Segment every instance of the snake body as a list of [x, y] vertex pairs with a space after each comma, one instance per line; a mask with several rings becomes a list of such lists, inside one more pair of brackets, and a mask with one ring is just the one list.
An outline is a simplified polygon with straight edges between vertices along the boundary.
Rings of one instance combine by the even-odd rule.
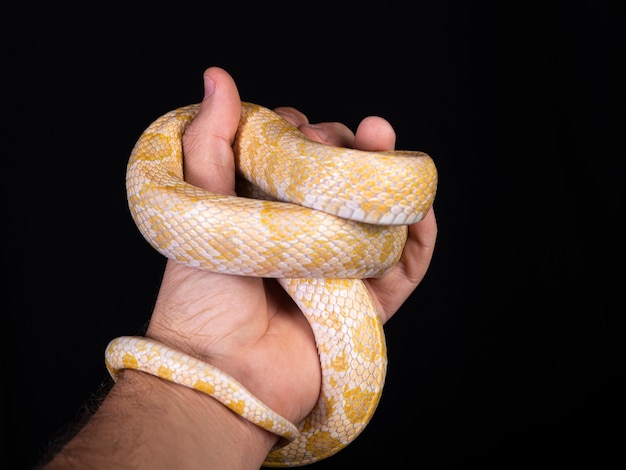
[[354, 440], [369, 422], [379, 402], [385, 379], [387, 360], [383, 326], [362, 278], [381, 276], [397, 263], [407, 238], [407, 225], [420, 221], [434, 202], [438, 176], [432, 158], [421, 152], [366, 152], [321, 144], [308, 139], [299, 130], [270, 110], [244, 101], [239, 128], [233, 145], [238, 173], [249, 183], [238, 188], [238, 197], [215, 194], [184, 182], [182, 135], [199, 110], [198, 104], [178, 108], [160, 117], [145, 130], [134, 147], [127, 168], [127, 195], [132, 218], [147, 241], [163, 255], [193, 268], [236, 275], [276, 278], [307, 318], [315, 336], [322, 370], [322, 383], [317, 406], [303, 422], [293, 425], [258, 401], [242, 385], [219, 371], [186, 363], [182, 366], [176, 354], [162, 351], [162, 346], [129, 339], [136, 354], [123, 353], [129, 346], [113, 341], [107, 350], [107, 365], [113, 375], [120, 367], [151, 368], [166, 379], [177, 373], [191, 386], [205, 391], [212, 381], [222, 384], [220, 400], [236, 412], [284, 438], [287, 443], [272, 449], [263, 465], [277, 467], [305, 465], [333, 455]]

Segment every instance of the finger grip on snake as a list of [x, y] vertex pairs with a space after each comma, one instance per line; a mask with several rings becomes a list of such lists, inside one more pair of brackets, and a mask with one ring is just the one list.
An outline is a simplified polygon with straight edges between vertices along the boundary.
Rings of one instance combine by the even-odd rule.
[[199, 104], [181, 107], [158, 118], [140, 135], [127, 166], [126, 185], [129, 210], [141, 234], [161, 255], [193, 268], [233, 275], [275, 278], [304, 313], [315, 337], [322, 373], [321, 393], [313, 410], [301, 423], [290, 423], [263, 404], [240, 384], [222, 372], [198, 361], [182, 361], [177, 354], [145, 339], [128, 337], [112, 340], [106, 351], [107, 366], [114, 377], [124, 366], [148, 371], [211, 394], [237, 413], [284, 438], [268, 455], [263, 465], [273, 467], [302, 466], [332, 456], [353, 441], [369, 423], [380, 401], [387, 369], [387, 352], [382, 322], [363, 279], [382, 276], [398, 262], [407, 239], [408, 225], [419, 222], [433, 205], [437, 184], [437, 171], [431, 156], [419, 151], [364, 151], [321, 144], [308, 138], [286, 120], [265, 107], [245, 102], [233, 147], [238, 178], [237, 196], [215, 194], [184, 181], [182, 135], [199, 110]]

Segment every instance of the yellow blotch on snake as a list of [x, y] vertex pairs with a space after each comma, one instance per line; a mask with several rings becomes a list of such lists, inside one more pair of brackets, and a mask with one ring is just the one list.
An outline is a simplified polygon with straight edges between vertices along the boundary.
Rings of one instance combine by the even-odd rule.
[[214, 393], [215, 389], [215, 387], [210, 383], [206, 381], [202, 380], [199, 380], [194, 383], [193, 388], [194, 388], [205, 393], [210, 395]]
[[329, 443], [334, 447], [342, 448], [346, 446], [342, 441], [332, 436], [330, 432], [325, 431], [313, 434], [306, 444], [306, 450], [313, 455], [315, 455], [321, 451], [323, 451], [329, 447]]
[[227, 403], [227, 406], [236, 413], [240, 415], [242, 415], [244, 411], [246, 406], [246, 402], [243, 400], [234, 400], [236, 401], [231, 401]]
[[138, 367], [138, 362], [137, 358], [133, 355], [129, 354], [125, 354], [123, 358], [123, 363], [125, 368], [132, 369], [137, 369]]
[[345, 353], [341, 353], [336, 355], [332, 358], [330, 362], [333, 369], [338, 372], [345, 371], [349, 369], [349, 357]]
[[171, 381], [173, 377], [173, 371], [172, 369], [162, 365], [158, 368], [157, 375], [160, 377], [164, 379], [169, 380]]
[[376, 394], [362, 389], [359, 387], [355, 387], [351, 389], [346, 387], [344, 390], [344, 396], [348, 404], [346, 405], [345, 409], [346, 417], [353, 423], [357, 424], [368, 420], [368, 415], [370, 411], [369, 405], [376, 398]]
[[386, 348], [381, 351], [375, 336], [371, 333], [376, 330], [378, 326], [376, 320], [370, 317], [366, 319], [362, 323], [358, 324], [353, 328], [352, 335], [354, 337], [355, 349], [361, 357], [370, 362], [376, 361], [381, 355], [385, 354]]

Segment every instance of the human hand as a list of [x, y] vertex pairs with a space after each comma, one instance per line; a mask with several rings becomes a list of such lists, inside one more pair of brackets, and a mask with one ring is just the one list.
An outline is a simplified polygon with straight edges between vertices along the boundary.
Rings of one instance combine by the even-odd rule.
[[[321, 377], [319, 360], [312, 331], [303, 315], [276, 281], [212, 273], [193, 269], [169, 260], [146, 335], [211, 364], [231, 375], [274, 410], [293, 422], [298, 423], [311, 411], [319, 395]], [[197, 116], [187, 129], [183, 138], [185, 179], [190, 183], [221, 194], [235, 194], [235, 166], [232, 145], [240, 118], [241, 102], [234, 80], [223, 69], [211, 68], [205, 72], [205, 97]], [[409, 227], [409, 236], [400, 262], [383, 277], [365, 280], [383, 322], [389, 320], [424, 277], [432, 257], [437, 231], [433, 210], [422, 221]], [[305, 115], [293, 108], [284, 107], [274, 110], [312, 139], [333, 145], [368, 150], [392, 150], [395, 144], [395, 133], [387, 121], [377, 117], [363, 119], [355, 134], [341, 123], [310, 124]]]

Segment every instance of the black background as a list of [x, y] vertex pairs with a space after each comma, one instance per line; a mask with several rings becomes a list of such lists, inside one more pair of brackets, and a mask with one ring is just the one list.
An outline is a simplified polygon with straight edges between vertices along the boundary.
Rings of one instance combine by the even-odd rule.
[[372, 421], [361, 436], [338, 455], [314, 465], [318, 468], [436, 467], [471, 463], [509, 468], [517, 464], [603, 464], [614, 458], [624, 462], [624, 351], [623, 326], [624, 216], [623, 3], [599, 0], [584, 2], [412, 2], [402, 9], [387, 1], [339, 8], [339, 4], [229, 5], [87, 2], [73, 6], [35, 1], [3, 18], [17, 27], [7, 36], [4, 75], [13, 83], [5, 88], [5, 143], [14, 150], [3, 156], [5, 268], [3, 322], [3, 460], [18, 462], [14, 468], [32, 467], [55, 434], [78, 418], [81, 408], [108, 378], [103, 361], [103, 349], [112, 337], [139, 332], [148, 320], [165, 261], [138, 234], [127, 210], [124, 185], [125, 166], [132, 146], [143, 129], [165, 111], [201, 100], [203, 69], [216, 64], [232, 73], [243, 99], [267, 106], [292, 105], [306, 113], [312, 122], [342, 121], [354, 129], [362, 117], [373, 114], [387, 118], [397, 130], [397, 148], [427, 151], [438, 165], [440, 182], [435, 207], [439, 225], [438, 246], [426, 279], [386, 327], [390, 363], [382, 401]]

